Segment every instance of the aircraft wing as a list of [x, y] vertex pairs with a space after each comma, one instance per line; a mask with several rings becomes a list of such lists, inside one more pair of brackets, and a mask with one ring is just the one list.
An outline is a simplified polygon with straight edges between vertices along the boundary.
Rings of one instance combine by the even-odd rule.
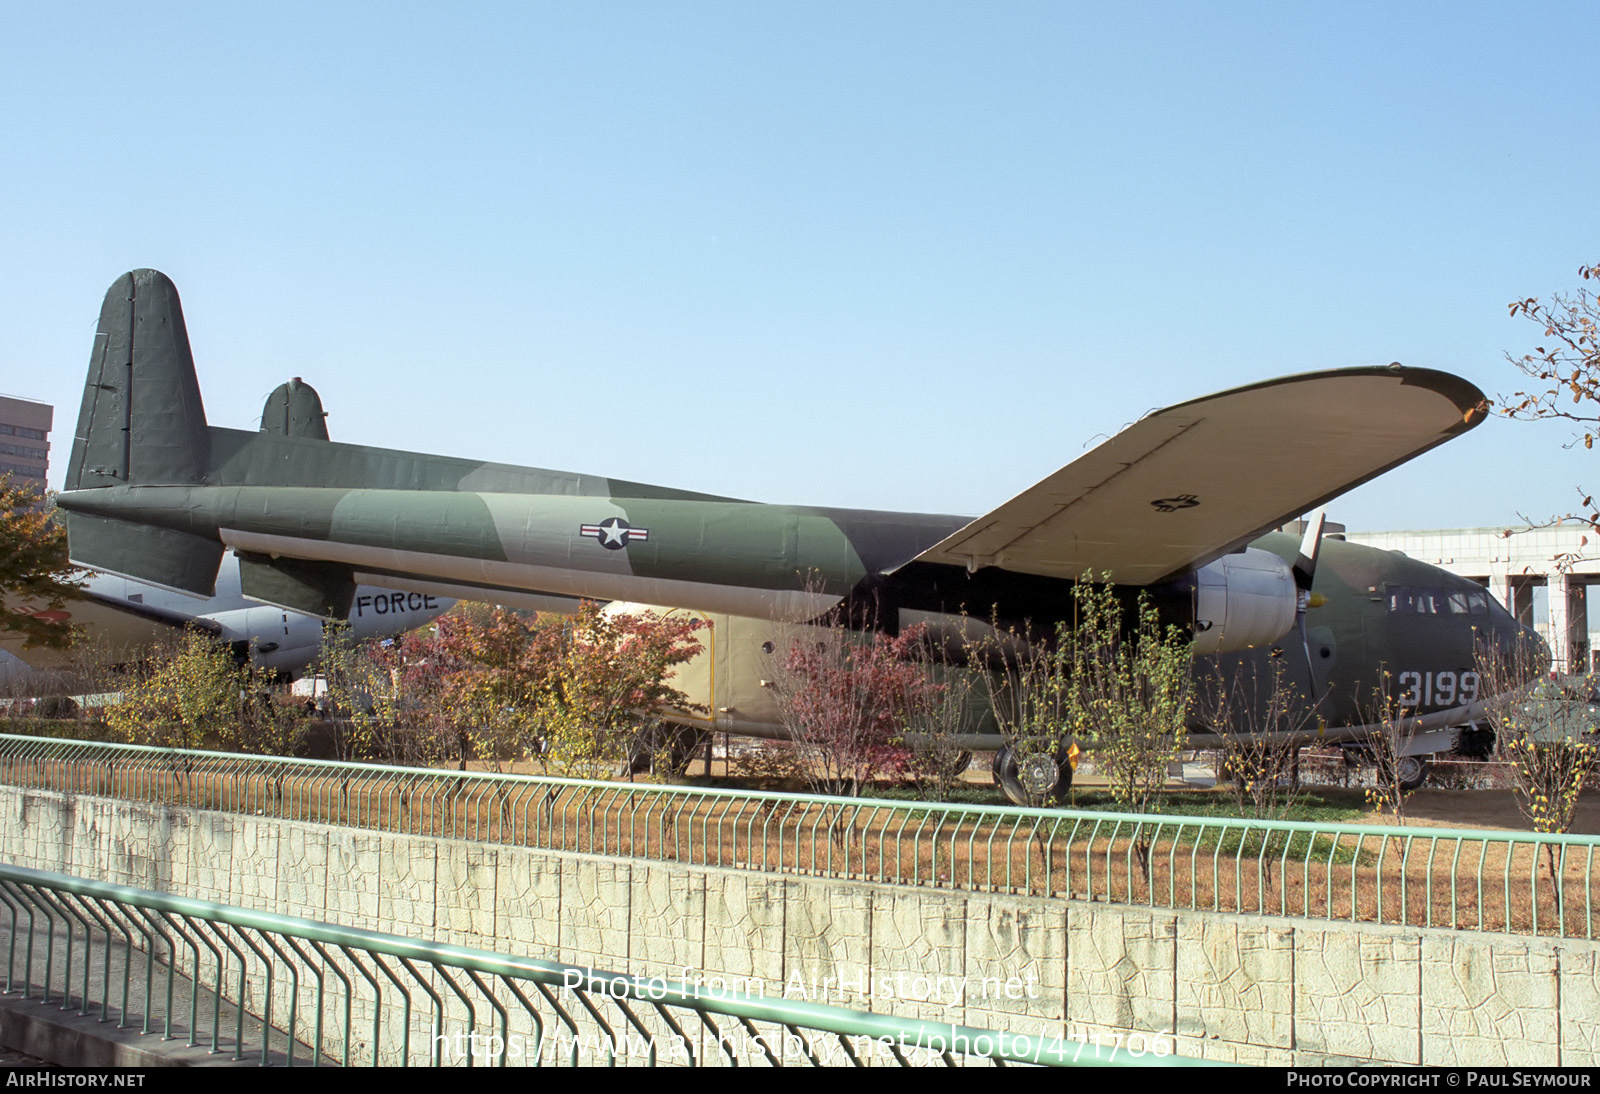
[[1143, 586], [1174, 578], [1219, 556], [1475, 426], [1488, 412], [1484, 396], [1473, 384], [1448, 373], [1395, 365], [1303, 374], [1246, 386], [1156, 411], [1021, 494], [925, 551], [915, 561], [960, 565], [975, 570], [988, 566], [1040, 576], [1075, 579], [1090, 573], [1107, 574], [1114, 583]]
[[[220, 628], [212, 621], [149, 605], [108, 596], [82, 588], [79, 597], [69, 601], [64, 609], [71, 623], [79, 625], [98, 643], [103, 643], [112, 651], [147, 648], [161, 637], [191, 626], [220, 636]], [[41, 648], [24, 649], [24, 636], [0, 632], [0, 647], [34, 668], [62, 667], [75, 661], [75, 652]]]

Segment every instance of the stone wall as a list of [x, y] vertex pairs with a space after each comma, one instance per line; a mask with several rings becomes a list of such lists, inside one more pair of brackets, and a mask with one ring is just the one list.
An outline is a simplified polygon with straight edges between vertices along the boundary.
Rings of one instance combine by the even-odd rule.
[[1594, 1065], [1600, 1058], [1600, 945], [1590, 942], [1178, 911], [892, 886], [541, 851], [0, 787], [0, 856], [10, 863], [355, 927], [644, 975], [717, 978], [768, 993], [1000, 1030], [1098, 1038], [1103, 1044], [1136, 1031], [1183, 1055], [1269, 1064]]

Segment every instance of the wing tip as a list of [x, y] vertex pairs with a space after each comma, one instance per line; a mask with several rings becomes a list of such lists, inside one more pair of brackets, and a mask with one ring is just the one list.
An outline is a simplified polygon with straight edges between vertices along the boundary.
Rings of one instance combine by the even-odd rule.
[[1456, 374], [1432, 368], [1404, 366], [1397, 361], [1386, 365], [1362, 366], [1305, 372], [1277, 377], [1202, 396], [1170, 406], [1154, 413], [1164, 413], [1231, 396], [1283, 386], [1364, 377], [1396, 379], [1402, 387], [1415, 387], [1435, 393], [1453, 404], [1462, 421], [1456, 432], [1474, 427], [1487, 417], [1489, 402], [1484, 393], [1472, 382]]

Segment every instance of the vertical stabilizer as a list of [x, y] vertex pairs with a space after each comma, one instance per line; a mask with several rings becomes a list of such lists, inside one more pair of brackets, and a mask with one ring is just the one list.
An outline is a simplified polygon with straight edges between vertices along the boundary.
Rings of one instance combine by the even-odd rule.
[[264, 406], [261, 422], [261, 432], [324, 440], [329, 440], [326, 424], [326, 415], [319, 395], [312, 386], [297, 377], [278, 386], [269, 396]]
[[[178, 293], [172, 282], [161, 272], [145, 269], [126, 273], [113, 284], [103, 302], [66, 480], [67, 491], [145, 485], [190, 485], [204, 482], [210, 457], [209, 435]], [[70, 512], [67, 519], [71, 558], [80, 564], [201, 595], [212, 595], [223, 546], [218, 542], [183, 531]]]
[[177, 288], [164, 274], [153, 270], [137, 270], [121, 276], [107, 292], [100, 316], [66, 482], [67, 490], [123, 485], [192, 484], [203, 481], [209, 461], [209, 436]]

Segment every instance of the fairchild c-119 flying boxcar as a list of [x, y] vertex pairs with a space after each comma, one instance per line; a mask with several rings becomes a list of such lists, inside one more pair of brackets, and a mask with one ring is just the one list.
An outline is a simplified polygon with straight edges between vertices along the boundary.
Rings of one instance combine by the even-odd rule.
[[[72, 558], [86, 566], [209, 596], [224, 548], [238, 552], [244, 596], [323, 616], [347, 611], [358, 584], [515, 604], [524, 596], [629, 601], [755, 619], [866, 619], [891, 630], [905, 621], [968, 617], [1037, 630], [1071, 617], [1073, 582], [1092, 574], [1126, 590], [1143, 589], [1167, 614], [1191, 627], [1199, 655], [1293, 658], [1333, 736], [1365, 733], [1359, 703], [1387, 680], [1424, 731], [1472, 720], [1487, 697], [1475, 669], [1475, 642], [1512, 646], [1525, 631], [1476, 584], [1401, 556], [1307, 536], [1303, 543], [1267, 531], [1475, 426], [1485, 416], [1485, 398], [1470, 382], [1443, 372], [1392, 365], [1320, 372], [1266, 381], [1155, 411], [981, 518], [768, 504], [586, 475], [339, 443], [296, 429], [245, 432], [207, 424], [177, 292], [164, 274], [140, 269], [116, 280], [103, 305], [64, 493]], [[320, 416], [316, 393], [299, 384], [287, 396]]]

